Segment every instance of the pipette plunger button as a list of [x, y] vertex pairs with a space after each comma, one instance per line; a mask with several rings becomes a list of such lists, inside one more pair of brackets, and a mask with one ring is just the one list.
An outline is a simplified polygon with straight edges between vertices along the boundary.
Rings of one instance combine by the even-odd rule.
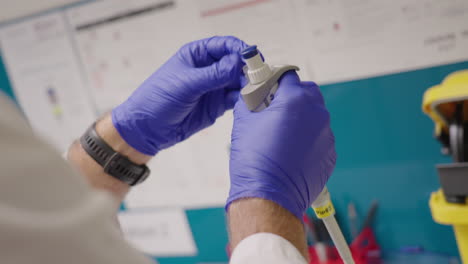
[[248, 47], [241, 52], [241, 55], [243, 59], [249, 59], [257, 55], [258, 54], [258, 50], [256, 45], [253, 45]]

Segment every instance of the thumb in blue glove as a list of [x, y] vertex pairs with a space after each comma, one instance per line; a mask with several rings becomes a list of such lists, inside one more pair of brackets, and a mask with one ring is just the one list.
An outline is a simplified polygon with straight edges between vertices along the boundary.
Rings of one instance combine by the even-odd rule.
[[230, 160], [230, 171], [231, 187], [226, 210], [233, 201], [244, 198], [261, 198], [270, 200], [282, 206], [300, 219], [305, 211], [320, 193], [325, 185], [335, 166], [336, 158], [334, 143], [334, 137], [330, 127], [330, 118], [317, 84], [310, 82], [300, 82], [299, 78], [295, 72], [287, 72], [280, 81], [278, 91], [271, 105], [261, 112], [250, 112], [242, 100], [237, 101], [234, 111], [234, 125], [232, 135], [232, 144]]
[[243, 64], [238, 53], [247, 46], [244, 42], [234, 37], [214, 37], [190, 43], [184, 46], [157, 71], [144, 82], [127, 100], [112, 111], [112, 120], [115, 127], [124, 140], [135, 149], [146, 155], [154, 155], [161, 150], [169, 147], [189, 137], [198, 131], [209, 126], [227, 110], [233, 107], [238, 98], [243, 76], [242, 71]]

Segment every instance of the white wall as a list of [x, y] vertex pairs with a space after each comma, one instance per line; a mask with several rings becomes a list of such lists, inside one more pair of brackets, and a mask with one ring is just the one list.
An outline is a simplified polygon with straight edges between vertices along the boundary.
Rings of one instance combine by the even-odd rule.
[[75, 2], [79, 2], [79, 0], [0, 0], [0, 22], [3, 22], [12, 19], [29, 15], [52, 8], [58, 7], [69, 4]]

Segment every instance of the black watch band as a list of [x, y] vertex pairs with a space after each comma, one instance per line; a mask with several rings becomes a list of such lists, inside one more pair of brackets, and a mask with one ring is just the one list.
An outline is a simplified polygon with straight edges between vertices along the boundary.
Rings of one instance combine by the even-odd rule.
[[149, 176], [150, 172], [149, 168], [145, 165], [139, 165], [134, 163], [124, 156], [113, 150], [97, 133], [95, 129], [95, 122], [85, 133], [80, 139], [80, 142], [83, 148], [97, 163], [103, 167], [104, 172], [114, 177], [119, 180], [132, 186], [136, 185], [144, 181]]

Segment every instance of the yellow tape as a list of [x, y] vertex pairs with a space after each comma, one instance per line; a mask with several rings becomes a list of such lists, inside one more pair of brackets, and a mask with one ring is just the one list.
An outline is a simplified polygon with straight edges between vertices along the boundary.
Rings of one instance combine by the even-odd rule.
[[313, 208], [318, 218], [323, 219], [321, 218], [325, 218], [335, 213], [335, 210], [333, 205], [330, 200], [326, 205], [321, 207]]

